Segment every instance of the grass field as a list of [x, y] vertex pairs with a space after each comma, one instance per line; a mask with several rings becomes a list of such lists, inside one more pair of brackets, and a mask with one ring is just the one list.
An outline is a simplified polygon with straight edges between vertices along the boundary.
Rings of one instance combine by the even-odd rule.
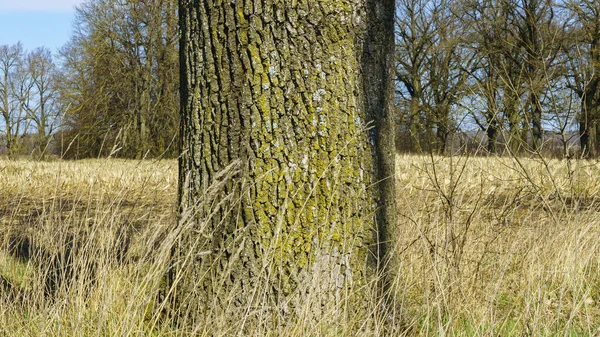
[[[398, 227], [393, 229], [392, 299], [406, 330], [392, 329], [390, 335], [453, 336], [507, 336], [538, 335], [591, 336], [600, 334], [600, 166], [596, 161], [466, 157], [442, 157], [397, 155], [397, 175]], [[148, 161], [98, 160], [41, 162], [0, 160], [0, 225], [3, 241], [0, 258], [0, 336], [62, 336], [191, 335], [222, 336], [239, 335], [240, 327], [220, 324], [179, 330], [163, 318], [160, 297], [162, 276], [167, 268], [166, 257], [174, 239], [168, 230], [176, 220], [175, 206], [177, 175], [175, 161]], [[259, 336], [312, 336], [323, 335], [297, 323], [295, 327], [276, 330], [259, 326], [244, 327], [244, 332]]]

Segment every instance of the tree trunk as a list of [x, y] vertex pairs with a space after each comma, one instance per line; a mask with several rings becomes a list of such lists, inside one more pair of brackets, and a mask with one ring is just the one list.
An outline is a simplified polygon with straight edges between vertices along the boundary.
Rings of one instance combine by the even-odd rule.
[[579, 136], [580, 148], [583, 156], [587, 156], [589, 153], [590, 144], [589, 139], [589, 131], [586, 124], [585, 120], [580, 120], [579, 123]]
[[533, 147], [534, 151], [538, 152], [542, 149], [543, 141], [542, 115], [542, 110], [538, 96], [539, 97], [537, 93], [532, 93], [531, 96], [532, 124], [532, 137]]
[[488, 124], [485, 130], [487, 138], [487, 148], [488, 154], [495, 154], [497, 151], [497, 144], [498, 130], [500, 126], [496, 118], [495, 109], [494, 107], [488, 107], [487, 116], [486, 116]]
[[437, 127], [436, 133], [437, 143], [436, 149], [438, 154], [444, 155], [446, 151], [446, 148], [451, 126], [450, 123], [450, 107], [446, 105], [442, 105], [442, 106], [438, 108]]
[[177, 291], [176, 303], [201, 313], [195, 317], [207, 320], [214, 314], [225, 313], [235, 322], [239, 317], [284, 322], [286, 317], [316, 318], [331, 310], [350, 315], [365, 309], [372, 293], [367, 286], [375, 280], [376, 264], [384, 250], [376, 241], [394, 221], [394, 139], [392, 63], [394, 1], [357, 0], [288, 2], [265, 0], [226, 2], [190, 0], [180, 0], [181, 154], [179, 162], [180, 227], [192, 226], [174, 251], [171, 283]]
[[386, 246], [392, 241], [390, 233], [396, 226], [395, 153], [395, 136], [396, 132], [395, 109], [395, 32], [395, 0], [364, 0], [367, 10], [367, 28], [362, 65], [362, 70], [365, 75], [363, 86], [368, 120], [374, 121], [374, 127], [370, 135], [371, 142], [374, 167], [371, 179], [375, 180], [375, 202], [377, 206], [376, 216], [377, 234], [377, 267], [381, 273], [379, 281], [383, 282], [382, 290], [387, 294], [388, 289], [388, 271], [384, 268], [390, 265]]
[[489, 125], [486, 131], [488, 140], [487, 149], [489, 154], [495, 154], [497, 151], [497, 130], [495, 126]]
[[[579, 119], [580, 148], [584, 157], [594, 157], [597, 155], [598, 145], [597, 129], [598, 109], [595, 105], [594, 94], [595, 90], [591, 89], [582, 98], [581, 115]], [[594, 84], [590, 87], [595, 88]]]
[[525, 133], [523, 129], [523, 116], [520, 111], [517, 97], [514, 97], [514, 93], [511, 92], [506, 94], [504, 101], [504, 114], [508, 121], [508, 134], [502, 132], [504, 136], [503, 142], [510, 150], [512, 154], [519, 154], [526, 143], [525, 137]]

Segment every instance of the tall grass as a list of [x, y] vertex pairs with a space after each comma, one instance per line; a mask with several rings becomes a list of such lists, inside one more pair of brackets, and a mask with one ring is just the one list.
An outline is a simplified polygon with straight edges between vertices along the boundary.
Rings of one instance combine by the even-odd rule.
[[504, 336], [537, 335], [600, 335], [599, 297], [600, 225], [598, 194], [600, 187], [600, 166], [597, 162], [548, 160], [543, 159], [439, 157], [398, 156], [398, 207], [401, 217], [395, 250], [398, 274], [396, 281], [397, 297], [405, 309], [405, 317], [412, 320], [412, 333], [424, 335]]
[[[600, 164], [589, 161], [565, 161], [541, 159], [444, 157], [398, 155], [397, 159], [398, 227], [393, 229], [390, 295], [383, 304], [374, 293], [368, 320], [339, 314], [352, 308], [326, 312], [319, 325], [306, 318], [276, 324], [256, 306], [236, 313], [225, 311], [191, 320], [192, 325], [174, 321], [168, 310], [185, 311], [185, 307], [169, 308], [170, 291], [163, 282], [169, 265], [168, 257], [172, 246], [187, 229], [185, 221], [177, 221], [175, 202], [177, 181], [175, 161], [145, 161], [101, 160], [41, 162], [0, 160], [0, 226], [3, 242], [0, 253], [0, 336], [142, 336], [147, 335], [182, 336], [186, 335], [229, 336], [240, 335], [277, 336], [421, 335], [425, 336], [600, 335], [600, 248], [600, 223], [598, 197], [600, 189]], [[381, 317], [381, 307], [389, 309], [387, 317]]]

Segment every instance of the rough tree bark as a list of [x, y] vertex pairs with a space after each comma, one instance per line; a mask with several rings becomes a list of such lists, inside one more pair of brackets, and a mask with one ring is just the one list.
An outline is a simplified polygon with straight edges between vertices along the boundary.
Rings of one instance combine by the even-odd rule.
[[[394, 221], [394, 174], [393, 65], [394, 0], [226, 1], [180, 0], [181, 154], [179, 162], [179, 204], [182, 222], [193, 223], [194, 232], [175, 249], [173, 274], [185, 273], [181, 280], [174, 276], [179, 300], [195, 304], [200, 311], [228, 311], [259, 306], [275, 317], [283, 315], [317, 315], [338, 305], [366, 301], [367, 284], [374, 281], [378, 260], [382, 265], [387, 229]], [[186, 260], [192, 248], [197, 254]]]

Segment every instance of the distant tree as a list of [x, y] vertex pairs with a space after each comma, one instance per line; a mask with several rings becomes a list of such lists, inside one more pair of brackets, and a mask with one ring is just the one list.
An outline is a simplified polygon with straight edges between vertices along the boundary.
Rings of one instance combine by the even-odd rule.
[[556, 85], [555, 79], [561, 76], [562, 68], [558, 59], [565, 39], [564, 28], [555, 14], [557, 8], [551, 0], [519, 0], [520, 14], [519, 26], [520, 36], [520, 42], [525, 61], [525, 73], [527, 96], [525, 106], [525, 112], [531, 127], [532, 150], [541, 151], [543, 139], [543, 119], [544, 109], [548, 113], [552, 112], [552, 104], [545, 104], [544, 100], [551, 97], [551, 85]]
[[396, 37], [396, 79], [398, 83], [397, 92], [399, 98], [401, 123], [405, 126], [409, 134], [409, 139], [399, 139], [399, 141], [408, 142], [410, 150], [419, 152], [430, 148], [426, 139], [431, 138], [434, 125], [432, 116], [425, 111], [425, 93], [428, 83], [426, 75], [428, 58], [436, 44], [436, 34], [433, 16], [437, 15], [437, 10], [433, 10], [427, 0], [398, 0], [396, 4], [396, 27], [395, 31]]
[[26, 91], [26, 78], [23, 66], [23, 61], [24, 53], [21, 43], [13, 45], [4, 45], [0, 46], [0, 114], [2, 118], [2, 122], [0, 125], [1, 134], [9, 156], [17, 154], [19, 150], [19, 139], [27, 129], [25, 124], [26, 118], [25, 112], [19, 98], [22, 93]]
[[401, 0], [396, 3], [396, 69], [397, 91], [401, 112], [402, 125], [410, 132], [410, 138], [402, 141], [410, 141], [412, 150], [417, 152], [423, 150], [444, 153], [449, 135], [456, 129], [456, 105], [460, 102], [467, 91], [467, 80], [474, 64], [474, 53], [465, 47], [466, 21], [460, 19], [461, 12], [454, 2], [443, 0], [427, 1], [417, 0]]
[[465, 2], [466, 18], [471, 24], [471, 45], [475, 50], [478, 60], [477, 70], [472, 73], [474, 91], [480, 106], [470, 109], [475, 122], [487, 135], [487, 151], [495, 154], [500, 136], [505, 130], [509, 130], [503, 137], [516, 152], [524, 144], [526, 120], [521, 108], [521, 98], [524, 93], [524, 61], [520, 52], [518, 24], [516, 5], [512, 0], [477, 0]]
[[465, 37], [465, 33], [470, 31], [470, 24], [460, 19], [464, 14], [461, 10], [459, 3], [447, 0], [429, 1], [436, 14], [431, 19], [435, 29], [435, 44], [426, 58], [425, 69], [425, 78], [428, 82], [426, 94], [425, 109], [434, 123], [435, 133], [435, 138], [432, 142], [436, 151], [442, 154], [445, 152], [449, 136], [454, 133], [458, 127], [460, 117], [457, 113], [457, 107], [469, 91], [468, 80], [475, 66], [475, 53], [466, 46], [470, 41]]
[[[179, 162], [179, 204], [182, 222], [193, 224], [190, 236], [174, 253], [174, 269], [186, 277], [170, 279], [186, 309], [207, 312], [245, 311], [256, 306], [268, 311], [267, 317], [277, 320], [303, 313], [318, 320], [325, 311], [347, 304], [346, 314], [364, 311], [368, 286], [376, 273], [377, 243], [385, 242], [386, 229], [394, 223], [394, 154], [392, 102], [393, 23], [394, 1], [369, 1], [361, 0], [284, 2], [280, 1], [208, 2], [181, 0], [179, 10], [181, 30], [181, 156]], [[208, 205], [202, 202], [210, 194], [219, 204]], [[252, 320], [253, 310], [243, 315]]]
[[565, 48], [565, 54], [568, 60], [568, 70], [565, 77], [569, 88], [577, 94], [581, 102], [581, 108], [578, 118], [579, 123], [580, 145], [583, 153], [589, 156], [597, 156], [600, 150], [600, 47], [600, 2], [593, 0], [580, 0], [576, 1], [566, 1], [565, 6], [570, 14], [569, 43]]
[[120, 1], [114, 0], [98, 0], [87, 2], [77, 7], [75, 31], [71, 40], [63, 49], [61, 54], [64, 61], [65, 75], [62, 82], [65, 92], [61, 93], [63, 103], [70, 105], [70, 115], [66, 118], [71, 139], [76, 139], [85, 156], [114, 153], [120, 156], [140, 158], [144, 156], [175, 155], [178, 118], [178, 98], [177, 13], [175, 0]]
[[41, 47], [31, 52], [25, 57], [25, 69], [27, 78], [25, 82], [24, 89], [19, 95], [20, 104], [24, 109], [26, 113], [26, 117], [35, 130], [35, 145], [38, 155], [42, 156], [46, 153], [46, 149], [53, 134], [59, 125], [59, 119], [58, 90], [57, 81], [58, 71], [53, 59], [51, 52], [46, 48]]
[[[90, 61], [88, 55], [84, 53], [83, 39], [76, 38], [76, 32], [69, 42], [60, 49], [59, 57], [63, 65], [57, 79], [58, 92], [59, 96], [58, 100], [59, 104], [65, 107], [65, 112], [62, 117], [61, 140], [63, 147], [60, 154], [69, 157], [86, 157], [99, 155], [99, 144], [102, 144], [102, 135], [106, 135], [108, 130], [102, 128], [102, 119], [94, 115], [92, 107], [94, 102], [102, 101], [98, 97], [94, 96], [96, 84], [91, 80], [87, 65]], [[62, 153], [68, 149], [69, 153]]]
[[488, 151], [494, 153], [500, 136], [503, 143], [512, 153], [519, 153], [525, 150], [541, 151], [543, 139], [543, 124], [544, 115], [556, 115], [552, 95], [562, 70], [560, 59], [561, 46], [564, 41], [564, 29], [559, 19], [555, 14], [556, 6], [552, 1], [542, 0], [477, 0], [464, 2], [465, 19], [471, 23], [471, 45], [477, 56], [479, 65], [473, 74], [474, 96], [478, 97], [478, 106], [470, 108], [475, 123], [487, 134]]

